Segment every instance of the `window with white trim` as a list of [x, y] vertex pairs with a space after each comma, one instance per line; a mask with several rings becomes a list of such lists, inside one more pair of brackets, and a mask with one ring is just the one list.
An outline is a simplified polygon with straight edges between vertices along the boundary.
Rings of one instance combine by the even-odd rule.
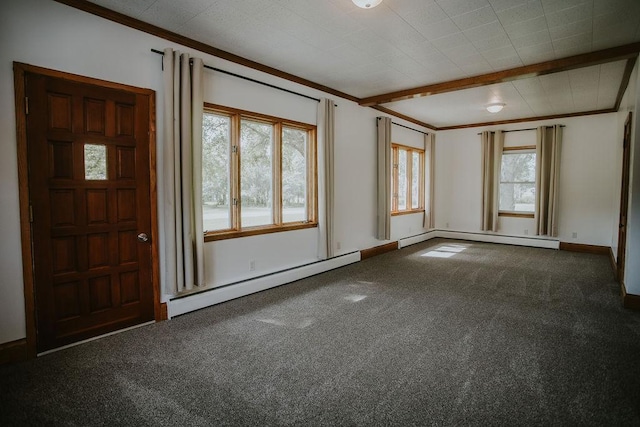
[[528, 147], [505, 147], [502, 156], [499, 191], [500, 195], [499, 204], [499, 210], [501, 214], [528, 214], [533, 215], [535, 208], [536, 158], [536, 154], [535, 147]]

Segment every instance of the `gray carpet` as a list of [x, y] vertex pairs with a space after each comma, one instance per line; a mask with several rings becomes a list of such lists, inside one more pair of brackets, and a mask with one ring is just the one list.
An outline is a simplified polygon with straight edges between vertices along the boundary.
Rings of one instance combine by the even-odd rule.
[[126, 332], [19, 364], [0, 367], [0, 425], [133, 425], [137, 426], [318, 425], [640, 425], [640, 314], [623, 309], [607, 257], [551, 250], [443, 240], [433, 240], [294, 283], [149, 326]]

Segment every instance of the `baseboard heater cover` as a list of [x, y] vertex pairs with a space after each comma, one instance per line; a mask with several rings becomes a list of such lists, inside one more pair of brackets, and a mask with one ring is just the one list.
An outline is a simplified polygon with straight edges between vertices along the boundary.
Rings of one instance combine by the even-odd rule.
[[218, 289], [214, 288], [210, 290], [168, 301], [168, 319], [217, 304], [265, 290], [328, 271], [360, 261], [360, 252], [354, 252], [326, 260], [313, 263], [281, 272], [224, 286]]
[[415, 244], [423, 242], [434, 238], [441, 237], [439, 230], [432, 230], [427, 232], [417, 235], [404, 238], [398, 240], [398, 245], [399, 249]]
[[429, 232], [399, 240], [399, 247], [401, 248], [425, 241], [435, 238], [441, 238], [465, 240], [491, 243], [508, 244], [513, 245], [534, 247], [554, 249], [559, 249], [560, 244], [559, 240], [539, 237], [533, 237], [513, 236], [496, 234], [441, 230], [433, 230]]

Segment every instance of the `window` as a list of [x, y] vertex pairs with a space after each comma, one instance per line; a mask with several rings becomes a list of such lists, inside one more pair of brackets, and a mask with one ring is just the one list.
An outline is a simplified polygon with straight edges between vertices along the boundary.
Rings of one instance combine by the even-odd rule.
[[535, 209], [535, 190], [536, 168], [536, 158], [535, 147], [509, 147], [505, 148], [502, 157], [499, 192], [500, 190], [499, 211], [504, 216], [511, 214], [533, 217], [533, 213]]
[[87, 180], [107, 180], [107, 149], [106, 145], [86, 144], [84, 146], [84, 156], [85, 178]]
[[397, 215], [407, 213], [422, 212], [424, 208], [424, 150], [405, 146], [397, 144], [392, 144], [392, 190], [391, 213]]
[[239, 147], [240, 157], [240, 196], [241, 210], [240, 221], [241, 227], [262, 226], [274, 224], [274, 164], [274, 126], [270, 123], [266, 123], [240, 118], [240, 143]]
[[205, 240], [215, 240], [316, 226], [317, 211], [316, 206], [316, 151], [315, 126], [213, 105], [206, 104], [203, 119], [203, 227], [205, 231]]

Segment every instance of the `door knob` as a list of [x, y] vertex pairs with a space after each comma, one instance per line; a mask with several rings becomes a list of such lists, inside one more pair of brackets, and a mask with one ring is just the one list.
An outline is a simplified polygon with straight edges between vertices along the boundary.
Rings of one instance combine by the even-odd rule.
[[147, 234], [145, 233], [141, 233], [137, 235], [137, 238], [139, 242], [148, 242], [149, 238]]

